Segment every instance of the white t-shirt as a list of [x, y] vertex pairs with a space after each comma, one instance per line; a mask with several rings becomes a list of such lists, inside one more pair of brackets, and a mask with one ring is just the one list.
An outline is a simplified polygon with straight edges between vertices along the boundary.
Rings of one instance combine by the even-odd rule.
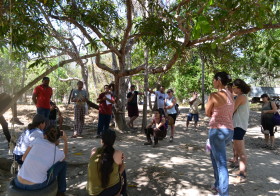
[[59, 149], [55, 144], [48, 141], [49, 140], [37, 138], [30, 145], [31, 149], [24, 162], [20, 170], [19, 171], [18, 175], [24, 179], [34, 183], [43, 183], [46, 179], [47, 181], [47, 172], [51, 167], [54, 164], [59, 161], [62, 161], [65, 157], [65, 155], [63, 151], [59, 150]]
[[155, 91], [155, 95], [157, 96], [157, 102], [158, 108], [164, 108], [164, 102], [167, 97], [167, 94], [163, 93], [162, 93], [159, 91]]
[[37, 138], [41, 138], [42, 139], [44, 138], [43, 133], [39, 128], [34, 128], [36, 129], [28, 130], [28, 129], [24, 131], [21, 135], [18, 140], [15, 148], [13, 152], [14, 154], [19, 155], [23, 155], [27, 149], [27, 148], [31, 143], [33, 141]]

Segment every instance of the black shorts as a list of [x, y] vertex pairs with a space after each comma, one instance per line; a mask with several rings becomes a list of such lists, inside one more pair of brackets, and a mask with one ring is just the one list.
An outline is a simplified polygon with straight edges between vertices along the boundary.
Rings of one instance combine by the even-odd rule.
[[244, 136], [246, 133], [246, 131], [239, 127], [235, 127], [234, 130], [233, 140], [243, 140]]
[[174, 125], [176, 120], [177, 114], [177, 113], [173, 114], [168, 114], [168, 116], [172, 117], [174, 121]]

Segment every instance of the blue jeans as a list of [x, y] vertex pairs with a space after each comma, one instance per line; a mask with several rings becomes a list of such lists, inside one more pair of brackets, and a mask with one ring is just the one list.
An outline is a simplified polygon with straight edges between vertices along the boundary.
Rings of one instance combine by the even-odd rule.
[[30, 190], [35, 190], [42, 189], [46, 187], [57, 178], [58, 184], [58, 192], [64, 193], [66, 190], [66, 175], [67, 163], [64, 161], [60, 162], [58, 162], [52, 166], [53, 170], [53, 175], [50, 175], [50, 171], [52, 170], [49, 170], [47, 176], [47, 180], [42, 183], [38, 183], [33, 185], [29, 185], [23, 184], [18, 181], [17, 176], [15, 179], [15, 184], [19, 189]]
[[219, 191], [219, 195], [224, 196], [228, 196], [229, 194], [228, 188], [229, 180], [228, 172], [227, 167], [226, 148], [226, 144], [232, 140], [233, 135], [234, 131], [226, 128], [222, 128], [218, 129], [210, 129], [209, 132], [209, 139], [211, 147], [211, 154], [210, 152], [212, 164], [214, 170], [215, 184], [215, 188]]
[[49, 119], [50, 109], [42, 108], [37, 108], [37, 114], [39, 114], [43, 116], [47, 119]]
[[109, 127], [110, 122], [111, 118], [111, 115], [104, 114], [100, 114], [99, 112], [98, 126], [97, 135], [101, 135], [103, 132], [104, 131], [108, 129]]

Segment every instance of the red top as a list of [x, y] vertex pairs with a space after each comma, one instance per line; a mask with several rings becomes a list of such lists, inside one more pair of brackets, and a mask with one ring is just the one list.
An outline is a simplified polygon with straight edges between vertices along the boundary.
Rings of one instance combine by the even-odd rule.
[[37, 106], [37, 108], [41, 108], [50, 109], [50, 101], [52, 94], [52, 88], [50, 87], [45, 87], [42, 85], [38, 85], [40, 86], [37, 86], [34, 90], [33, 94], [36, 94], [37, 100], [36, 108]]
[[[111, 115], [112, 113], [112, 105], [114, 104], [107, 104], [108, 102], [108, 100], [106, 104], [106, 99], [104, 102], [104, 100], [100, 102], [99, 105], [99, 113], [102, 114]], [[101, 93], [98, 98], [99, 99], [104, 99], [102, 98], [106, 95], [105, 93]], [[114, 101], [115, 101], [115, 99], [111, 93], [111, 100]]]

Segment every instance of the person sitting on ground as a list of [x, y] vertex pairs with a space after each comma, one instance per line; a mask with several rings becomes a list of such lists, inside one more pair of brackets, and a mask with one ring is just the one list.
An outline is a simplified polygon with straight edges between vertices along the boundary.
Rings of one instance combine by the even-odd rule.
[[[274, 150], [275, 148], [275, 144], [274, 129], [273, 116], [276, 111], [277, 113], [277, 107], [274, 101], [270, 101], [270, 99], [268, 95], [266, 94], [262, 94], [261, 97], [263, 103], [261, 111], [262, 111], [261, 116], [261, 124], [264, 131], [263, 131], [265, 139], [265, 145], [262, 147]], [[269, 146], [269, 142], [270, 140], [270, 144]]]
[[116, 138], [116, 133], [109, 129], [108, 129], [103, 132], [102, 137], [102, 147], [96, 149], [92, 149], [91, 155], [88, 166], [88, 171], [87, 190], [89, 195], [100, 196], [116, 196], [122, 194], [122, 196], [126, 196], [126, 177], [124, 161], [124, 156], [122, 152], [118, 150], [115, 150], [113, 146]]
[[[57, 196], [64, 196], [66, 189], [66, 165], [65, 158], [68, 151], [67, 136], [62, 130], [62, 135], [55, 127], [51, 126], [46, 129], [45, 134], [45, 139], [38, 138], [33, 141], [27, 149], [23, 157], [24, 162], [15, 179], [15, 186], [20, 189], [29, 190], [36, 190], [45, 188], [49, 185], [56, 179], [58, 183], [58, 189]], [[59, 143], [59, 136], [63, 139], [64, 143], [64, 148], [62, 152], [57, 146]]]
[[[56, 103], [51, 101], [50, 103], [51, 107], [50, 106], [49, 122], [51, 126], [55, 126], [55, 127], [57, 126], [57, 122], [58, 122], [60, 131], [62, 128], [63, 119], [62, 114], [60, 110], [56, 104]], [[58, 115], [58, 120], [57, 117], [57, 113]]]
[[36, 114], [33, 118], [32, 123], [29, 124], [27, 128], [21, 135], [18, 140], [15, 148], [13, 152], [14, 156], [15, 159], [20, 166], [24, 163], [23, 162], [22, 158], [28, 147], [36, 138], [40, 138], [42, 139], [44, 138], [43, 131], [45, 128], [46, 122], [45, 124], [45, 119], [42, 115], [38, 114]]
[[154, 117], [150, 124], [149, 124], [145, 130], [145, 133], [147, 138], [147, 142], [144, 143], [144, 145], [152, 145], [153, 143], [151, 137], [152, 135], [154, 138], [154, 146], [157, 146], [159, 138], [160, 139], [162, 139], [166, 137], [167, 131], [166, 121], [162, 114], [161, 113], [159, 109], [155, 109], [157, 110], [154, 110]]
[[189, 99], [190, 109], [190, 111], [187, 117], [187, 119], [186, 126], [188, 131], [189, 122], [194, 118], [194, 127], [196, 128], [197, 126], [198, 120], [199, 122], [198, 106], [202, 103], [198, 96], [198, 93], [197, 92], [193, 92], [192, 98]]

